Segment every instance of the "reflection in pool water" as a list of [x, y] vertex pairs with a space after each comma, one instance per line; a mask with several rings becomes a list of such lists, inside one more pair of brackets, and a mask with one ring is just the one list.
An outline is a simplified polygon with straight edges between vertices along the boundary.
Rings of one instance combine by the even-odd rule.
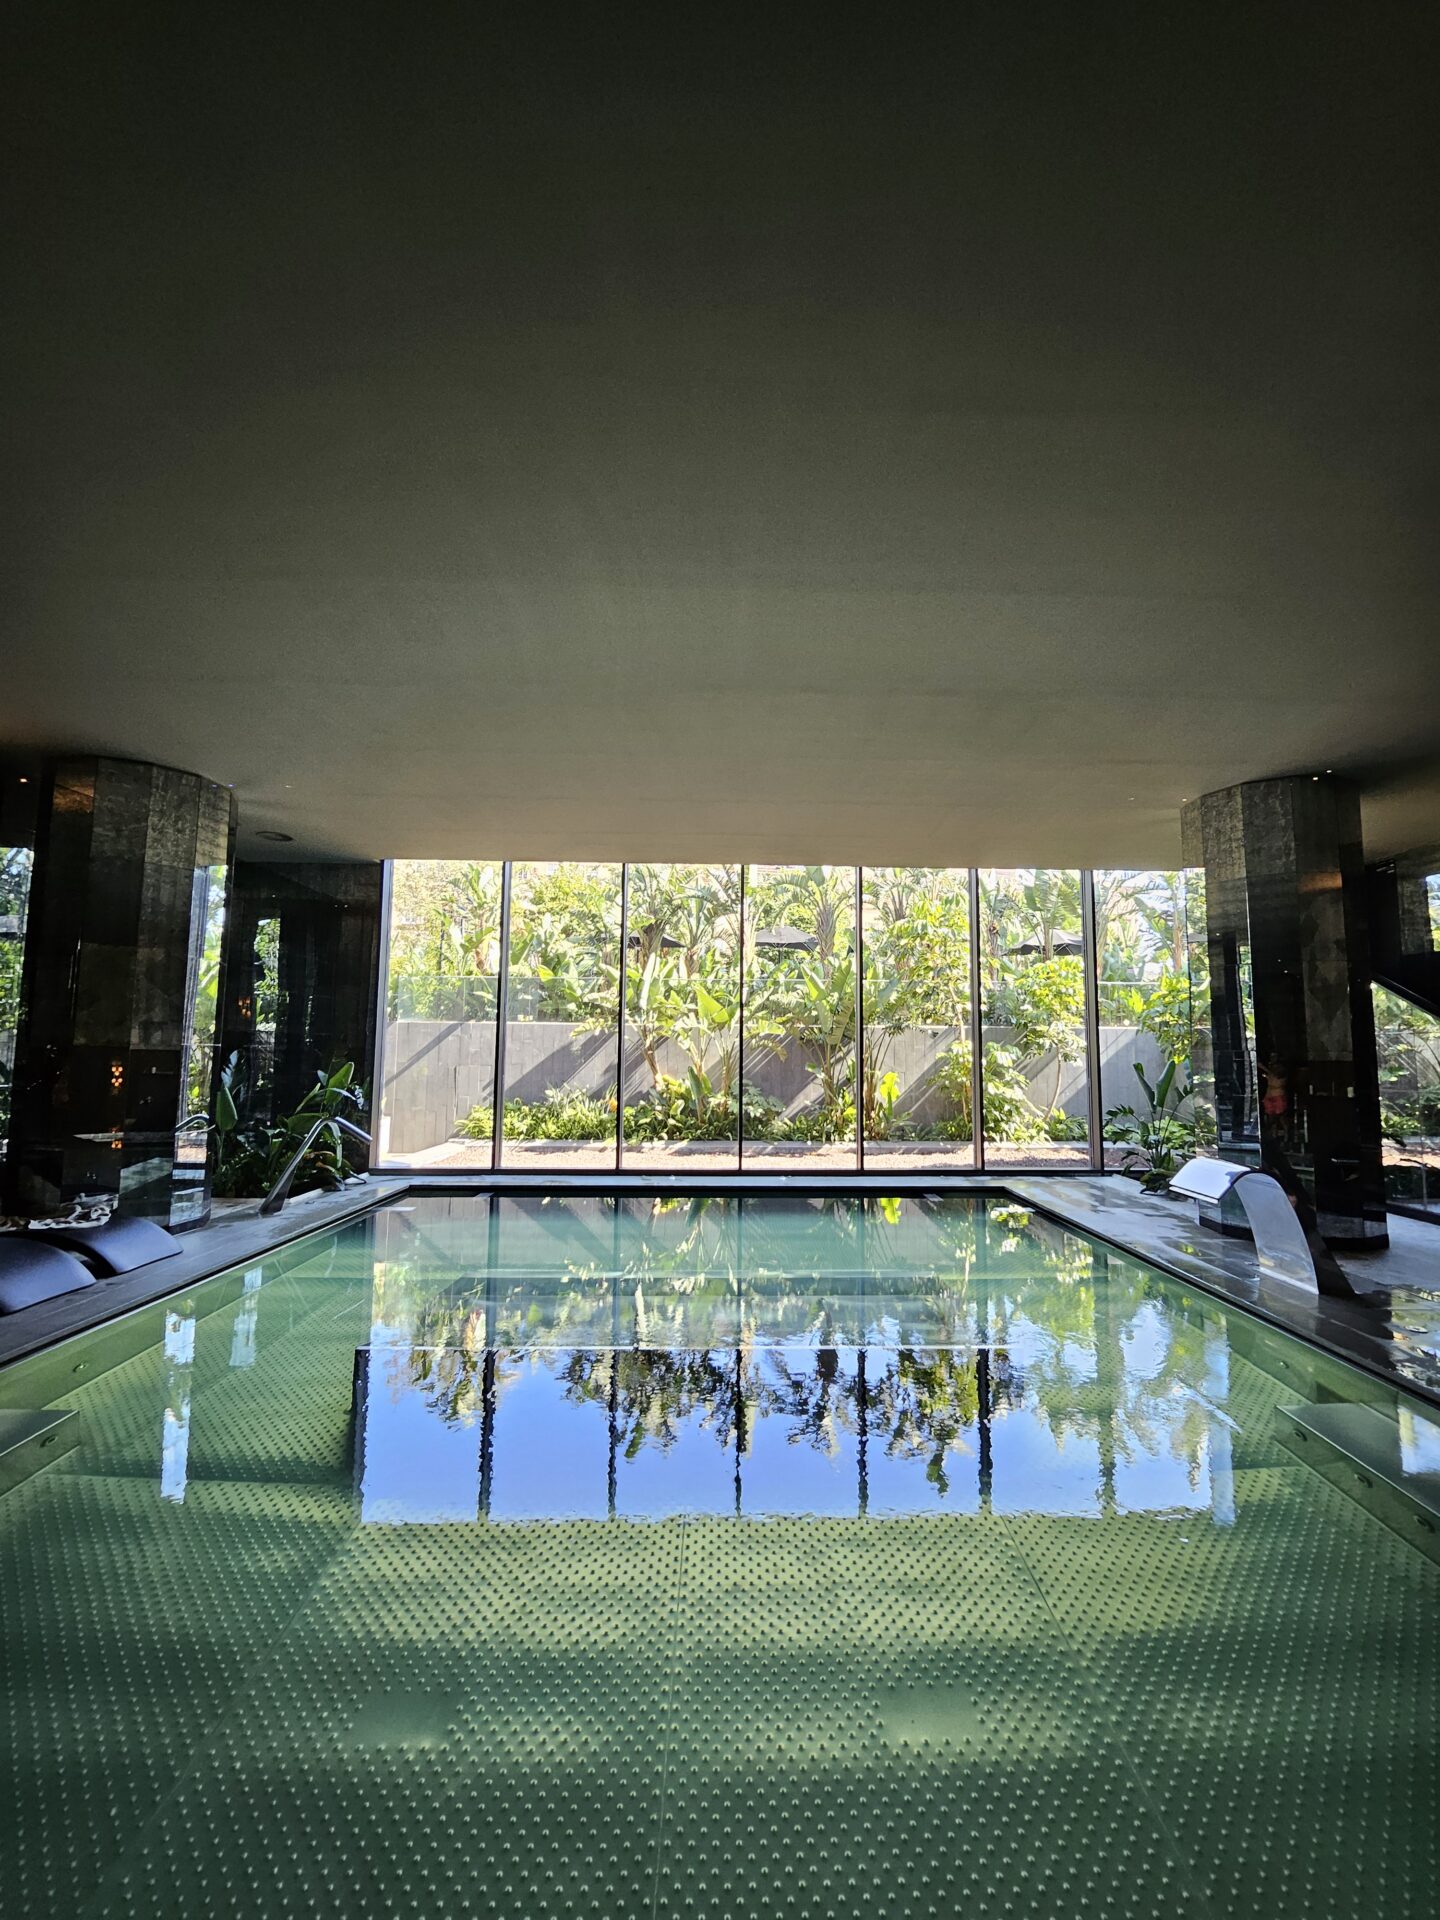
[[375, 1523], [709, 1515], [873, 1515], [1008, 1512], [1086, 1515], [1205, 1510], [1221, 1525], [1233, 1520], [1229, 1417], [1206, 1395], [1224, 1375], [1218, 1340], [1201, 1346], [1196, 1364], [1168, 1366], [1148, 1308], [1107, 1369], [1073, 1342], [1028, 1373], [1007, 1348], [795, 1347], [653, 1350], [372, 1348], [357, 1373], [357, 1476], [363, 1520]]
[[1094, 1515], [1206, 1509], [1220, 1525], [1233, 1519], [1228, 1319], [1214, 1303], [1019, 1207], [935, 1198], [877, 1200], [693, 1198], [661, 1201], [596, 1198], [489, 1202], [480, 1276], [442, 1290], [436, 1283], [477, 1252], [474, 1217], [429, 1210], [381, 1218], [357, 1471], [366, 1522], [618, 1515], [986, 1512]]

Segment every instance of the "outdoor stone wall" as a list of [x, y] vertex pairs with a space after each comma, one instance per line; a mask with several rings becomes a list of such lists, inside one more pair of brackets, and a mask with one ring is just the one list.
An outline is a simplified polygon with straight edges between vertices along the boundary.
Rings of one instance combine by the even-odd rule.
[[[402, 1160], [448, 1141], [473, 1107], [493, 1101], [494, 1029], [488, 1023], [404, 1020], [387, 1025], [381, 1160]], [[569, 1023], [514, 1021], [507, 1028], [507, 1098], [542, 1101], [548, 1089], [561, 1087], [601, 1097], [614, 1090], [616, 1049], [612, 1033], [575, 1034]], [[922, 1124], [944, 1112], [944, 1099], [928, 1089], [935, 1064], [958, 1036], [955, 1028], [938, 1028], [901, 1034], [890, 1044], [883, 1063], [902, 1081], [901, 1114]], [[1128, 1103], [1140, 1092], [1131, 1067], [1138, 1059], [1152, 1080], [1164, 1063], [1152, 1039], [1135, 1028], [1101, 1028], [1102, 1104]], [[790, 1111], [801, 1110], [813, 1097], [815, 1082], [806, 1054], [794, 1047], [755, 1066], [750, 1083]], [[1058, 1110], [1083, 1118], [1087, 1104], [1084, 1060], [1061, 1069]], [[1037, 1105], [1048, 1109], [1056, 1074], [1052, 1055], [1027, 1068]], [[636, 1099], [648, 1082], [639, 1047], [627, 1045], [626, 1099]], [[679, 1049], [667, 1046], [660, 1055], [662, 1071], [683, 1079], [687, 1065]], [[1013, 1029], [987, 1025], [986, 1043], [1013, 1044]]]
[[386, 1024], [383, 1060], [384, 1079], [379, 1141], [381, 1161], [402, 1160], [450, 1138], [471, 1109], [492, 1097], [495, 1047], [494, 1029], [484, 1023], [405, 1020]]

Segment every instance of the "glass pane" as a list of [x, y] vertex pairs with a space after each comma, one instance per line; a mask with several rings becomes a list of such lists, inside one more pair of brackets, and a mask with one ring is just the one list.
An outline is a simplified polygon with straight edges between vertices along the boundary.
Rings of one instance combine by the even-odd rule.
[[1186, 930], [1187, 963], [1192, 1013], [1190, 1071], [1198, 1148], [1212, 1148], [1217, 1138], [1215, 1073], [1210, 982], [1210, 960], [1205, 899], [1205, 875], [1203, 867], [1185, 868], [1183, 901]]
[[664, 1166], [733, 1171], [738, 1164], [740, 961], [740, 869], [736, 866], [638, 865], [630, 866], [626, 983], [624, 1158], [627, 1169]]
[[861, 1110], [867, 1170], [973, 1169], [969, 875], [966, 869], [912, 868], [864, 868], [862, 876], [864, 1030]]
[[746, 883], [743, 1154], [746, 1164], [801, 1162], [808, 1166], [854, 1170], [856, 1137], [854, 1040], [856, 1019], [855, 904], [856, 870], [852, 867], [748, 867]]
[[1408, 999], [1375, 984], [1373, 994], [1382, 1112], [1383, 1149], [1386, 1198], [1396, 1204], [1440, 1216], [1440, 1020]]
[[0, 847], [0, 1156], [3, 1156], [8, 1137], [25, 930], [33, 857], [29, 846]]
[[1012, 869], [980, 871], [980, 967], [983, 1025], [983, 1116], [986, 1167], [1045, 1167], [1088, 1164], [1090, 1157], [1079, 870]]
[[1187, 922], [1187, 873], [1182, 870], [1100, 870], [1094, 874], [1101, 1089], [1106, 1165], [1128, 1171], [1158, 1187], [1212, 1135], [1196, 1102], [1194, 1085], [1195, 1013]]
[[179, 1121], [208, 1114], [211, 1102], [218, 1008], [218, 986], [225, 927], [227, 896], [227, 865], [218, 863], [195, 868], [192, 896], [191, 946], [187, 971], [186, 1033], [187, 1037], [187, 1078]]
[[503, 1164], [508, 1169], [554, 1170], [613, 1167], [615, 1161], [620, 967], [621, 867], [617, 864], [533, 863], [514, 865], [506, 1010]]
[[392, 865], [386, 1025], [379, 1150], [380, 1164], [487, 1169], [491, 1163], [502, 882], [502, 862], [401, 861]]

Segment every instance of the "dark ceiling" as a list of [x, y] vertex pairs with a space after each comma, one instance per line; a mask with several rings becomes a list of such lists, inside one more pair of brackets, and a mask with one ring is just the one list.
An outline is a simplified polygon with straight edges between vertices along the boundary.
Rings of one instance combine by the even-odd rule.
[[8, 192], [5, 739], [17, 747], [83, 746], [180, 764], [235, 784], [246, 830], [279, 829], [320, 854], [719, 857], [1148, 864], [1174, 858], [1181, 797], [1244, 778], [1331, 767], [1362, 779], [1372, 854], [1440, 836], [1440, 686], [1434, 529], [1437, 368], [1432, 231], [1433, 7], [1025, 6], [959, 8], [943, 37], [826, 12], [689, 15], [656, 40], [626, 11], [400, 8], [16, 7], [3, 20]]

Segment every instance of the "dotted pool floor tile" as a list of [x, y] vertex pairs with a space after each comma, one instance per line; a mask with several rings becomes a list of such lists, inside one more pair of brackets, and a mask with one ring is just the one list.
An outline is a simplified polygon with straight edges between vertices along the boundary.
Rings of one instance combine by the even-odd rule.
[[1246, 1470], [1232, 1528], [1122, 1515], [1101, 1526], [1032, 1518], [1009, 1521], [1006, 1526], [1082, 1663], [1108, 1721], [1124, 1733], [1153, 1805], [1186, 1845], [1197, 1883], [1215, 1914], [1301, 1915], [1327, 1920], [1371, 1912], [1400, 1916], [1433, 1914], [1440, 1869], [1439, 1669], [1434, 1641], [1440, 1613], [1440, 1570], [1302, 1467]]
[[544, 1527], [381, 1528], [354, 1537], [192, 1757], [190, 1767], [87, 1910], [96, 1914], [423, 1914], [636, 1916], [650, 1913], [659, 1832], [663, 1691], [678, 1598], [682, 1529], [680, 1522], [633, 1528], [581, 1522]]
[[704, 1521], [687, 1529], [685, 1590], [656, 1912], [692, 1920], [838, 1920], [849, 1915], [937, 1916], [1200, 1915], [1171, 1840], [1155, 1819], [1120, 1742], [1094, 1710], [1082, 1671], [1026, 1572], [992, 1521], [947, 1518], [885, 1521]]

